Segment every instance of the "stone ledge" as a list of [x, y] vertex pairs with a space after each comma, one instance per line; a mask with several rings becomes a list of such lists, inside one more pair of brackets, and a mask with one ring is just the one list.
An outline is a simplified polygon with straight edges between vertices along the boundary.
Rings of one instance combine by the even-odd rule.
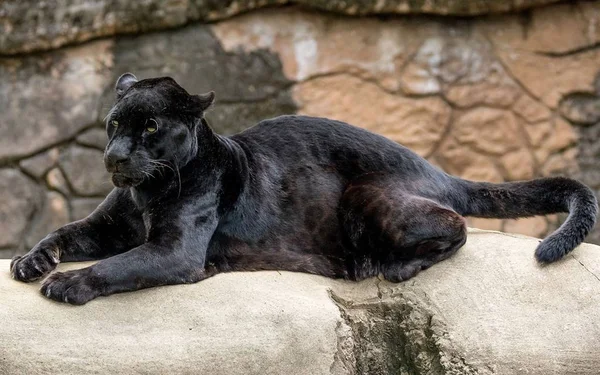
[[479, 1], [457, 0], [385, 0], [381, 1], [349, 0], [245, 0], [222, 1], [206, 0], [164, 2], [157, 0], [144, 1], [104, 0], [93, 1], [83, 0], [71, 0], [64, 2], [27, 0], [4, 0], [0, 5], [0, 54], [10, 55], [57, 48], [64, 45], [83, 42], [91, 39], [121, 34], [132, 34], [178, 27], [194, 21], [214, 21], [264, 7], [296, 4], [304, 7], [349, 15], [429, 14], [463, 16], [470, 16], [517, 11], [558, 2], [562, 0], [493, 0]]
[[[600, 360], [600, 247], [584, 244], [562, 262], [544, 267], [537, 266], [532, 255], [538, 239], [471, 229], [467, 244], [456, 256], [433, 267], [406, 283], [393, 284], [374, 279], [354, 283], [286, 272], [264, 272], [223, 274], [193, 285], [166, 287], [100, 298], [80, 307], [50, 302], [37, 292], [38, 284], [21, 284], [8, 277], [8, 260], [0, 260], [0, 374], [163, 373], [260, 374], [370, 374], [389, 373], [432, 374], [597, 374]], [[61, 264], [62, 269], [82, 266]]]

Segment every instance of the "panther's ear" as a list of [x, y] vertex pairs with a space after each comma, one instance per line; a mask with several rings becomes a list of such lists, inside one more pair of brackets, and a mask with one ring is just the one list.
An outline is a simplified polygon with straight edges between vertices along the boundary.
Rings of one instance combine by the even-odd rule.
[[118, 78], [116, 83], [115, 88], [117, 99], [117, 100], [121, 98], [126, 91], [134, 84], [139, 81], [138, 80], [132, 73], [124, 73]]
[[196, 104], [197, 108], [194, 109], [201, 111], [199, 112], [203, 112], [207, 110], [213, 103], [215, 98], [215, 94], [213, 90], [209, 92], [204, 94], [196, 95], [194, 97]]

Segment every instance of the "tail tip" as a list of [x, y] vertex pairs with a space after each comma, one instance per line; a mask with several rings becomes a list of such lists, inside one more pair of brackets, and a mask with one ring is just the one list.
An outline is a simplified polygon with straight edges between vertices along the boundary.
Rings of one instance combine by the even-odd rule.
[[554, 262], [559, 260], [563, 258], [566, 254], [572, 250], [570, 246], [562, 241], [553, 237], [549, 237], [540, 243], [536, 249], [535, 253], [535, 257], [539, 263], [545, 264]]

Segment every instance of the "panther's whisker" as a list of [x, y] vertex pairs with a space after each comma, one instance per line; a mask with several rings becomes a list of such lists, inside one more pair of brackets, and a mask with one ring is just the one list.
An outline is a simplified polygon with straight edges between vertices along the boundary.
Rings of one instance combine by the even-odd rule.
[[176, 172], [178, 179], [178, 192], [177, 199], [179, 199], [181, 191], [181, 178], [179, 170], [178, 166], [177, 168], [178, 163], [176, 159], [174, 171]]

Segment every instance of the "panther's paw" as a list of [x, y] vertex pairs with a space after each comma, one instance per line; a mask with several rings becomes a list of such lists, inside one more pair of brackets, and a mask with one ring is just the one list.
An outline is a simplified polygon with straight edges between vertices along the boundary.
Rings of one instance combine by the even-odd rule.
[[84, 269], [62, 272], [58, 272], [51, 275], [43, 282], [41, 289], [41, 293], [47, 297], [56, 301], [69, 303], [76, 305], [81, 305], [101, 295], [101, 291], [97, 283], [92, 276], [89, 267]]
[[12, 259], [10, 266], [10, 272], [12, 277], [17, 280], [25, 282], [30, 282], [41, 278], [54, 270], [59, 262], [59, 252], [56, 246], [49, 244], [40, 243], [28, 253], [22, 256], [17, 256]]

